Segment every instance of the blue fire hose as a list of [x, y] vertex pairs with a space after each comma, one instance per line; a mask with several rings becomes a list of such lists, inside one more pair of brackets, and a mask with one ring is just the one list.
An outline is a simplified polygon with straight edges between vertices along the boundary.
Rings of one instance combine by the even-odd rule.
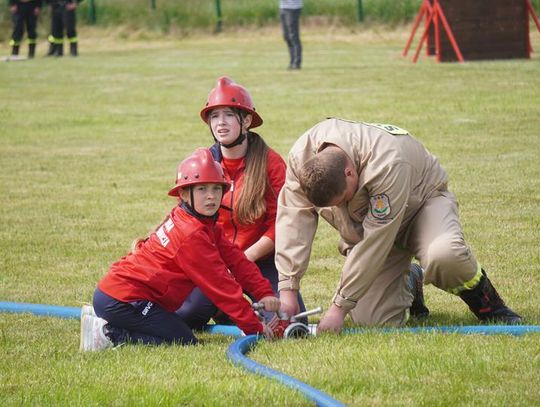
[[[260, 364], [246, 357], [247, 353], [255, 347], [258, 337], [254, 335], [242, 336], [242, 332], [236, 326], [218, 325], [208, 325], [206, 331], [212, 334], [220, 334], [239, 338], [227, 349], [227, 356], [234, 364], [242, 366], [247, 370], [260, 375], [265, 376], [302, 393], [308, 398], [319, 406], [326, 406], [330, 407], [343, 406], [343, 404], [324, 393], [310, 386], [291, 377]], [[518, 336], [530, 333], [540, 333], [540, 326], [528, 325], [481, 325], [477, 326], [441, 326], [398, 328], [379, 328], [375, 329], [355, 328], [344, 329], [345, 334], [378, 333], [425, 333], [430, 332], [464, 334], [482, 334], [486, 335], [501, 334], [506, 334]], [[7, 302], [0, 302], [0, 312], [15, 313], [30, 313], [36, 315], [75, 319], [80, 319], [80, 308], [39, 304]]]
[[72, 319], [80, 319], [81, 308], [76, 307], [58, 306], [41, 304], [6, 302], [0, 302], [0, 312], [11, 313], [30, 313], [35, 315], [56, 317]]
[[230, 345], [227, 351], [227, 356], [233, 363], [242, 367], [251, 372], [267, 377], [304, 394], [309, 399], [315, 402], [317, 406], [339, 407], [344, 406], [343, 404], [324, 393], [294, 378], [260, 364], [250, 359], [245, 356], [249, 351], [255, 347], [256, 343], [260, 337], [253, 335], [238, 338], [234, 343]]

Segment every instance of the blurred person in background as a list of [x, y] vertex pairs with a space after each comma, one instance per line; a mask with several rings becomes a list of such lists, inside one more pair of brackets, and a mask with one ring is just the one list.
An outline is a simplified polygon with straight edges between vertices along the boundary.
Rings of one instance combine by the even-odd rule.
[[50, 44], [47, 56], [63, 56], [64, 52], [64, 30], [70, 46], [70, 55], [74, 57], [78, 56], [78, 40], [76, 26], [76, 10], [79, 3], [83, 0], [47, 0], [51, 11], [51, 32], [48, 38]]
[[10, 43], [12, 56], [18, 56], [20, 46], [24, 33], [25, 25], [27, 30], [28, 42], [28, 58], [34, 58], [37, 39], [37, 21], [42, 5], [42, 0], [9, 0], [9, 6], [12, 16], [13, 26], [13, 30]]
[[279, 4], [280, 12], [280, 17], [284, 39], [287, 44], [290, 57], [289, 70], [297, 70], [301, 69], [302, 59], [302, 46], [300, 38], [300, 17], [303, 5], [303, 0], [280, 0]]

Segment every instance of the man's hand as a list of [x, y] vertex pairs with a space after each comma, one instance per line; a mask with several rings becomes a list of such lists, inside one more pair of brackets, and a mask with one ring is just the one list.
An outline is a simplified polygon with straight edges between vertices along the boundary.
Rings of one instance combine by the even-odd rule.
[[281, 311], [286, 314], [290, 317], [299, 313], [298, 292], [297, 290], [281, 290], [279, 294], [281, 302]]
[[275, 312], [279, 311], [281, 303], [280, 302], [279, 298], [278, 298], [274, 296], [267, 296], [262, 298], [259, 302], [264, 304], [264, 310], [266, 311]]
[[317, 332], [330, 331], [338, 333], [342, 330], [344, 322], [345, 317], [347, 313], [340, 307], [339, 308], [336, 304], [332, 304], [320, 322], [317, 328]]

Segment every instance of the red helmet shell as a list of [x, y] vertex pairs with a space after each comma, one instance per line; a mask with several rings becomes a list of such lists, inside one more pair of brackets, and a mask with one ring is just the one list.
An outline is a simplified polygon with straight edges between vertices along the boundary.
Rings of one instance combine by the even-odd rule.
[[179, 192], [182, 188], [198, 184], [205, 184], [210, 183], [223, 185], [225, 191], [230, 187], [224, 175], [223, 170], [220, 164], [214, 160], [210, 150], [206, 148], [198, 148], [195, 152], [180, 163], [177, 168], [176, 185], [168, 193], [169, 196], [179, 197]]
[[202, 120], [208, 124], [208, 114], [210, 110], [220, 107], [228, 107], [241, 109], [251, 114], [252, 116], [252, 121], [249, 128], [254, 128], [262, 125], [263, 121], [256, 110], [249, 92], [242, 86], [236, 83], [228, 77], [220, 77], [217, 81], [216, 87], [211, 90], [208, 97], [207, 103], [200, 113]]

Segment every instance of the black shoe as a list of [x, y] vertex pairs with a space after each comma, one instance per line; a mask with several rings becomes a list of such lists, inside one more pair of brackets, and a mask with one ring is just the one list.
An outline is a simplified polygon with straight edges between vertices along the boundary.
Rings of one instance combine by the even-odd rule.
[[30, 59], [34, 58], [35, 54], [36, 46], [35, 42], [34, 44], [29, 44], [28, 53], [28, 58]]
[[70, 55], [74, 57], [78, 56], [78, 45], [75, 41], [74, 43], [70, 43]]
[[18, 56], [19, 54], [19, 45], [14, 45], [12, 46], [11, 55], [14, 56]]
[[56, 47], [54, 43], [49, 43], [49, 48], [47, 53], [46, 56], [54, 56], [56, 51]]
[[468, 305], [470, 309], [480, 321], [509, 324], [518, 324], [522, 322], [522, 317], [506, 306], [487, 276], [484, 270], [482, 270], [482, 276], [479, 282], [473, 289], [462, 291], [459, 295], [464, 302]]
[[412, 263], [409, 268], [409, 276], [408, 285], [414, 297], [413, 302], [409, 310], [411, 316], [417, 319], [421, 319], [426, 318], [429, 314], [429, 310], [425, 304], [423, 292], [423, 270], [417, 263]]

